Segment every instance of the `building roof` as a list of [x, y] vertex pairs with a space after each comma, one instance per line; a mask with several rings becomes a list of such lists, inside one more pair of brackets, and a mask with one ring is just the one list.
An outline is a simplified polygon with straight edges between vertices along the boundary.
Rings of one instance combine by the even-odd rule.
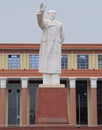
[[[87, 44], [83, 43], [82, 44], [80, 43], [75, 44], [67, 43], [69, 44], [63, 44], [62, 46], [63, 51], [64, 50], [68, 49], [66, 50], [78, 50], [82, 49], [87, 50], [101, 50], [102, 48], [102, 44], [97, 43], [95, 44], [91, 44], [85, 43]], [[40, 45], [39, 43], [0, 43], [0, 49], [7, 49], [5, 50], [12, 49], [33, 49], [31, 50], [36, 49], [37, 49], [41, 46]]]

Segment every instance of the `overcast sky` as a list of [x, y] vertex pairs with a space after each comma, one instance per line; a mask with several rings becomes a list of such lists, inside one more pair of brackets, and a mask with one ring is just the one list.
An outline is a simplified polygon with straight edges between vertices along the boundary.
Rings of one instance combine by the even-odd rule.
[[39, 9], [40, 4], [43, 2], [47, 6], [45, 14], [45, 18], [47, 18], [47, 12], [50, 8], [56, 10], [57, 14], [56, 20], [57, 19], [62, 22], [64, 30], [65, 38], [64, 44], [65, 43], [102, 43], [102, 0], [0, 0], [0, 43], [40, 43], [41, 36], [42, 32], [38, 26], [37, 24], [36, 13]]

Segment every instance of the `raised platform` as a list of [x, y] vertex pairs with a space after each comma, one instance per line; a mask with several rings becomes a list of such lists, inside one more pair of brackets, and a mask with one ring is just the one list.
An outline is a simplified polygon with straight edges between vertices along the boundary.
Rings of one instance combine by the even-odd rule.
[[39, 88], [37, 89], [36, 104], [36, 121], [35, 119], [36, 124], [68, 124], [68, 115], [67, 111], [68, 113], [67, 102], [67, 92], [66, 88], [54, 88], [48, 87], [46, 88]]
[[54, 84], [50, 84], [44, 85], [46, 84], [41, 84], [40, 83], [39, 88], [65, 88], [65, 85], [63, 84], [56, 84], [58, 85]]
[[43, 125], [35, 125], [33, 126], [29, 126], [25, 127], [27, 126], [19, 127], [18, 126], [12, 127], [1, 127], [0, 125], [0, 130], [80, 130], [78, 129], [83, 130], [102, 130], [102, 129], [101, 125], [100, 127], [92, 127], [82, 126], [78, 127], [80, 126], [76, 127], [78, 126], [75, 127], [62, 125], [50, 125], [52, 126], [47, 125], [41, 126]]

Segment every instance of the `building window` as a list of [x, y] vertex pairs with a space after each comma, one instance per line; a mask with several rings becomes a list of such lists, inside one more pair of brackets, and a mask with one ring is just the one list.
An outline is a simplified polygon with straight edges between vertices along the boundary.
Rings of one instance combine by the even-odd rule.
[[76, 121], [78, 125], [83, 124], [87, 124], [88, 123], [87, 114], [88, 114], [87, 111], [87, 81], [76, 81]]
[[98, 69], [102, 69], [102, 55], [98, 55]]
[[40, 55], [34, 54], [36, 55], [30, 55], [29, 59], [29, 63], [30, 69], [38, 69], [39, 56]]
[[77, 63], [78, 69], [88, 69], [88, 55], [77, 55]]
[[68, 63], [68, 56], [66, 55], [62, 55], [61, 58], [61, 68], [63, 69], [67, 69]]
[[9, 55], [8, 58], [8, 68], [11, 69], [19, 69], [20, 67], [20, 55]]

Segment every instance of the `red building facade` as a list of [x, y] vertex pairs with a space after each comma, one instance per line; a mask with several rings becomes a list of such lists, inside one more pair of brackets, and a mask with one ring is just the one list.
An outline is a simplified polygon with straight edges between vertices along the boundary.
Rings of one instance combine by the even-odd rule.
[[[102, 118], [101, 114], [102, 106], [101, 108], [102, 96], [102, 44], [63, 44], [62, 49], [62, 55], [61, 59], [62, 63], [61, 64], [62, 70], [60, 82], [66, 86], [63, 88], [59, 88], [53, 87], [54, 91], [49, 89], [49, 94], [45, 93], [42, 97], [46, 96], [45, 97], [44, 101], [48, 95], [52, 94], [46, 102], [52, 106], [48, 107], [46, 103], [43, 109], [42, 98], [38, 98], [37, 92], [39, 88], [39, 84], [42, 84], [42, 74], [38, 73], [39, 48], [39, 44], [0, 44], [0, 62], [1, 60], [0, 67], [0, 124], [2, 129], [8, 129], [10, 128], [15, 129], [15, 125], [17, 129], [22, 129], [24, 126], [26, 129], [30, 129], [32, 125], [34, 129], [41, 129], [39, 128], [45, 129], [47, 124], [48, 129], [63, 129], [77, 129], [78, 126], [82, 129], [94, 128], [95, 129], [102, 129], [99, 127], [102, 123]], [[39, 108], [41, 113], [43, 114], [44, 110], [46, 111], [45, 116], [48, 111], [51, 112], [51, 117], [48, 117], [48, 122], [40, 118], [40, 122], [37, 124], [37, 99], [39, 99]], [[54, 115], [56, 114], [58, 118], [52, 118], [52, 115]], [[57, 94], [59, 90], [60, 95]], [[53, 97], [53, 102], [52, 100], [51, 96]]]

